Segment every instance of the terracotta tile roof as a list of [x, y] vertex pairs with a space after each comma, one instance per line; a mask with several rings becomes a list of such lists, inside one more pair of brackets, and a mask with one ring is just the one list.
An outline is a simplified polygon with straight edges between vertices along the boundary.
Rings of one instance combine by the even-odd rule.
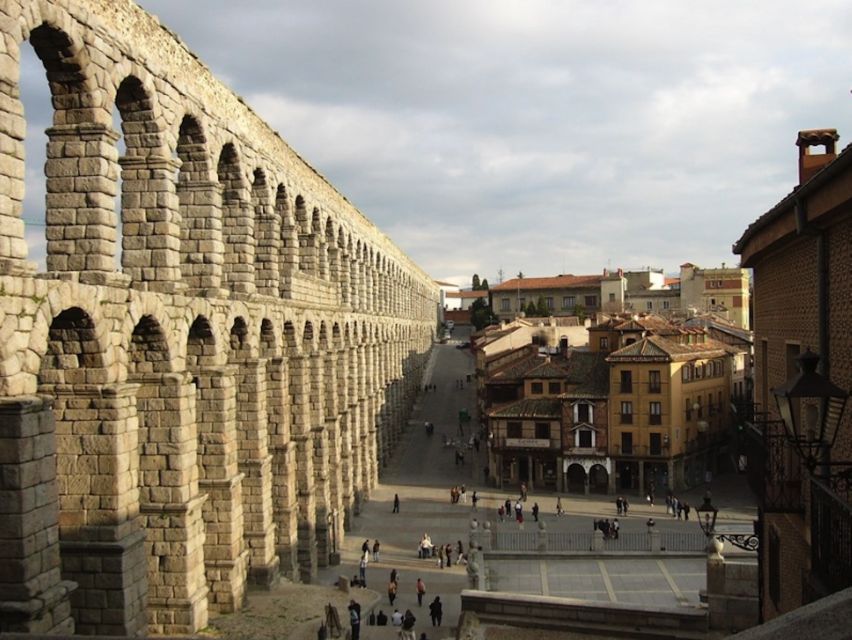
[[461, 291], [449, 291], [445, 293], [445, 297], [450, 298], [488, 298], [488, 290], [463, 290]]
[[721, 357], [728, 352], [727, 345], [708, 338], [703, 343], [693, 344], [683, 344], [669, 340], [661, 336], [652, 335], [611, 353], [607, 358], [607, 362], [642, 361], [663, 361], [668, 362], [694, 360], [692, 359]]
[[490, 288], [493, 291], [510, 291], [538, 289], [555, 289], [579, 287], [599, 287], [602, 275], [576, 275], [568, 274], [548, 277], [525, 277], [522, 279], [514, 278]]
[[524, 378], [527, 373], [541, 364], [541, 358], [537, 354], [521, 360], [512, 362], [504, 368], [497, 371], [487, 379], [487, 383], [498, 382], [507, 382], [512, 381], [516, 382]]
[[678, 277], [668, 277], [664, 278], [664, 285], [667, 286], [680, 285], [681, 281], [682, 280]]
[[562, 366], [558, 363], [551, 360], [549, 361], [545, 360], [529, 371], [523, 376], [524, 378], [561, 379], [566, 377], [568, 373], [565, 367]]
[[523, 399], [495, 410], [488, 414], [490, 418], [560, 418], [562, 410], [561, 407], [562, 403], [560, 399], [550, 398], [540, 398], [536, 399]]

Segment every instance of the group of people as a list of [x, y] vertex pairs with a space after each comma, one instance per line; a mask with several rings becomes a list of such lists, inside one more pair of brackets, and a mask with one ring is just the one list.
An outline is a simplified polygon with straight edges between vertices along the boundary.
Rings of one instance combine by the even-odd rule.
[[622, 496], [618, 496], [615, 502], [616, 504], [617, 515], [624, 515], [624, 516], [628, 515], [629, 503], [626, 498]]
[[451, 504], [456, 504], [460, 502], [465, 503], [467, 502], [467, 493], [466, 486], [463, 484], [459, 486], [458, 485], [451, 487], [450, 492]]
[[606, 519], [595, 520], [593, 524], [593, 530], [600, 530], [603, 534], [605, 539], [618, 539], [619, 536], [620, 524], [617, 517], [612, 520]]
[[[507, 498], [505, 502], [498, 506], [497, 514], [500, 522], [511, 519], [514, 511], [514, 519], [519, 525], [523, 525], [524, 517], [522, 501], [520, 499], [515, 502], [513, 507], [511, 499]], [[538, 522], [539, 513], [540, 513], [539, 505], [535, 502], [532, 507], [531, 512], [535, 521]]]
[[689, 504], [680, 500], [670, 492], [666, 495], [666, 503], [667, 513], [673, 517], [680, 519], [689, 520], [689, 516], [691, 509]]

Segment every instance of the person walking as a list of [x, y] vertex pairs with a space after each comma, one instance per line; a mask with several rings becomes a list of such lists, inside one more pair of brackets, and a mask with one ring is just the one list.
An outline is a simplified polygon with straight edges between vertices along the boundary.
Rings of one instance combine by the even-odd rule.
[[512, 507], [511, 500], [507, 498], [504, 504], [505, 504], [505, 509], [506, 517], [510, 519], [511, 519], [512, 509]]
[[557, 496], [556, 509], [556, 513], [557, 517], [561, 517], [564, 513], [563, 507], [562, 505], [561, 496]]
[[366, 575], [367, 561], [366, 556], [361, 558], [359, 565], [359, 580], [361, 588], [366, 588]]
[[476, 491], [475, 489], [472, 493], [471, 499], [472, 505], [472, 510], [475, 511], [477, 510], [477, 504], [479, 499]]
[[403, 617], [402, 624], [399, 636], [400, 640], [415, 640], [416, 636], [414, 628], [416, 619], [410, 609], [407, 609]]
[[442, 604], [439, 596], [436, 596], [432, 602], [429, 606], [431, 620], [432, 622], [432, 626], [441, 626], [442, 616]]
[[504, 515], [505, 511], [504, 509], [504, 505], [501, 504], [498, 508], [498, 517], [500, 522], [504, 522]]
[[372, 550], [373, 558], [373, 562], [379, 562], [380, 550], [380, 542], [377, 538], [373, 544]]
[[393, 513], [399, 513], [400, 504], [400, 500], [398, 494], [395, 493], [394, 497], [392, 514]]
[[466, 504], [467, 502], [467, 498], [466, 487], [463, 483], [460, 490], [461, 498], [462, 503]]
[[444, 548], [446, 557], [446, 564], [447, 568], [451, 568], [452, 545], [449, 543], [447, 543]]
[[388, 584], [387, 590], [390, 606], [393, 606], [395, 600], [397, 595], [398, 585], [394, 580], [390, 580]]
[[359, 640], [360, 636], [361, 606], [352, 598], [348, 607], [350, 617], [351, 635], [351, 640]]
[[425, 584], [421, 578], [418, 578], [416, 584], [416, 593], [418, 602], [418, 606], [422, 606], [422, 601], [425, 594], [426, 590]]
[[532, 513], [535, 522], [538, 522], [539, 507], [536, 501], [534, 504], [532, 508]]

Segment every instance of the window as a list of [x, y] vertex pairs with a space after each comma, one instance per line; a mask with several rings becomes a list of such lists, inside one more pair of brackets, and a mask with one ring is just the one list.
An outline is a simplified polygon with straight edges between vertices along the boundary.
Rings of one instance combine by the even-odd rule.
[[551, 297], [545, 297], [545, 305], [547, 309], [551, 310], [554, 308], [553, 303], [553, 298]]
[[670, 308], [670, 304], [668, 300], [663, 300], [662, 303], [662, 309], [667, 310]]
[[596, 307], [597, 303], [597, 296], [591, 295], [593, 296], [585, 296], [584, 300], [586, 308], [587, 307]]
[[535, 435], [536, 439], [550, 439], [550, 423], [535, 423]]
[[501, 298], [501, 311], [510, 311], [510, 299], [508, 298]]
[[593, 421], [593, 413], [591, 405], [584, 403], [575, 404], [574, 420], [575, 424], [580, 424], [585, 423], [590, 425]]
[[647, 301], [646, 305], [646, 309], [649, 311], [653, 310], [653, 301]]
[[632, 424], [633, 420], [632, 421], [633, 413], [632, 406], [632, 402], [628, 401], [621, 401], [621, 424]]
[[701, 399], [699, 396], [697, 399], [697, 419], [702, 419], [703, 417], [703, 408], [701, 404]]
[[632, 372], [628, 370], [622, 370], [620, 373], [620, 389], [621, 393], [632, 393]]
[[551, 394], [557, 395], [561, 393], [561, 383], [557, 381], [555, 382], [552, 381], [548, 383], [548, 393]]
[[507, 437], [512, 438], [522, 438], [522, 422], [507, 422]]
[[650, 455], [657, 455], [657, 456], [662, 454], [662, 438], [660, 433], [650, 433], [649, 436], [650, 451]]
[[575, 296], [565, 296], [562, 303], [563, 309], [571, 309], [576, 306]]
[[649, 403], [649, 424], [654, 425], [658, 425], [662, 424], [662, 406], [661, 402], [654, 401]]
[[524, 297], [520, 297], [518, 300], [519, 308], [519, 310], [523, 310], [524, 307], [526, 302]]
[[687, 422], [692, 420], [692, 404], [690, 399], [686, 397], [685, 404], [685, 414]]
[[594, 432], [587, 429], [581, 429], [576, 432], [575, 442], [575, 446], [583, 448], [591, 448], [595, 446], [594, 441]]
[[682, 382], [689, 382], [692, 378], [692, 369], [690, 364], [686, 364], [681, 368], [682, 376]]
[[649, 373], [649, 393], [661, 393], [661, 376], [659, 370], [650, 370]]
[[633, 451], [632, 433], [627, 432], [621, 434], [621, 455], [631, 455]]
[[531, 393], [535, 395], [539, 395], [543, 394], [543, 382], [531, 382]]
[[615, 294], [613, 293], [609, 293], [609, 302], [615, 302]]
[[603, 337], [599, 338], [599, 349], [602, 351], [608, 350], [608, 337]]

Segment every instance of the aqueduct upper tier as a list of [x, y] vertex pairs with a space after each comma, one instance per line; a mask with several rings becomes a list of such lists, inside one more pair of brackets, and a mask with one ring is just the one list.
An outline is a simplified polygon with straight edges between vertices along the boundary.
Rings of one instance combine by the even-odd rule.
[[[305, 580], [334, 559], [339, 545], [362, 500], [368, 498], [410, 412], [434, 335], [438, 294], [435, 283], [213, 75], [174, 35], [129, 0], [6, 0], [0, 8], [0, 505], [0, 631], [104, 634], [191, 633], [205, 626], [210, 613], [239, 609], [249, 585], [269, 586], [279, 575]], [[53, 113], [45, 166], [46, 273], [39, 273], [28, 255], [23, 218], [26, 116], [19, 96], [21, 48], [30, 46], [44, 65]]]

